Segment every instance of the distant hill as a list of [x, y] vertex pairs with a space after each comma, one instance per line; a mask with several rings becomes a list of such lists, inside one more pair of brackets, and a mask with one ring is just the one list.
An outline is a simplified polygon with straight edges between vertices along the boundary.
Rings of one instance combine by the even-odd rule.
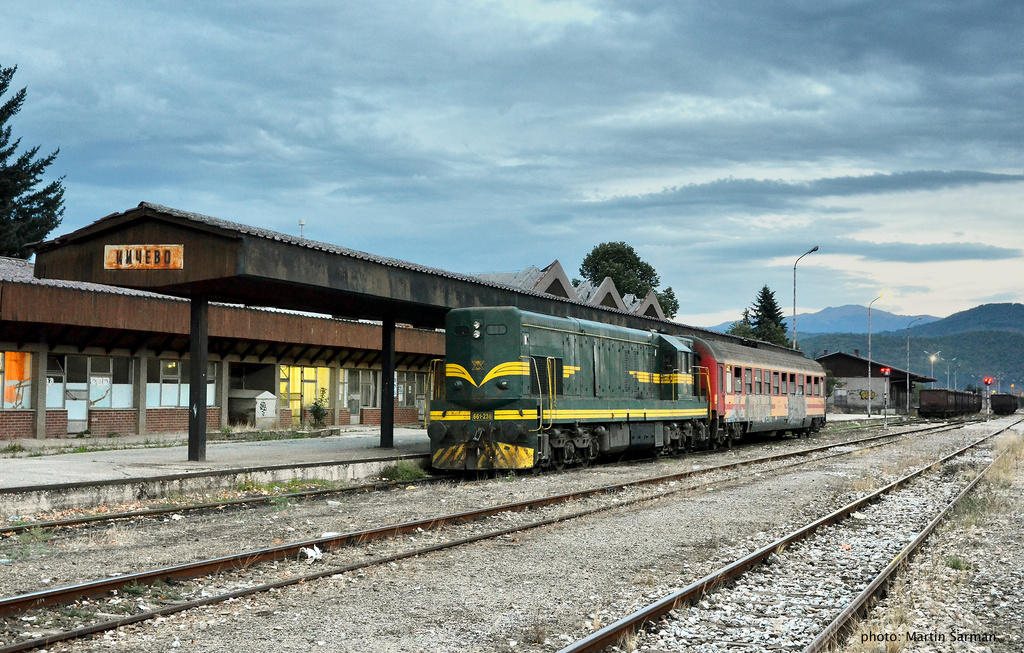
[[[946, 318], [928, 323], [915, 325], [912, 329], [912, 334], [924, 336], [940, 336], [979, 331], [1011, 331], [1024, 332], [1024, 304], [1014, 303], [1000, 303], [998, 304], [986, 304], [953, 314]], [[798, 327], [802, 326], [798, 320]]]
[[[908, 342], [906, 331], [872, 334], [872, 360], [900, 369], [907, 369], [908, 343], [911, 372], [939, 380], [931, 387], [943, 387], [955, 385], [962, 389], [969, 383], [980, 387], [982, 377], [991, 376], [1003, 379], [1001, 386], [993, 386], [993, 390], [1009, 391], [1011, 382], [1018, 389], [1024, 387], [1024, 332], [1006, 331], [975, 331], [939, 336], [921, 336], [913, 328]], [[799, 338], [800, 349], [809, 357], [815, 358], [825, 353], [841, 351], [852, 354], [858, 349], [861, 357], [868, 358], [867, 334], [815, 334]], [[930, 359], [932, 353], [939, 354], [933, 366]]]
[[[982, 376], [991, 376], [1002, 379], [1001, 385], [993, 386], [993, 390], [1009, 391], [1011, 382], [1017, 390], [1024, 386], [1024, 304], [1014, 303], [983, 304], [942, 319], [926, 315], [910, 329], [908, 342], [907, 325], [918, 316], [897, 315], [872, 309], [872, 359], [900, 369], [907, 368], [908, 343], [911, 371], [938, 379], [933, 387], [980, 385]], [[800, 349], [813, 359], [827, 352], [859, 352], [862, 357], [868, 357], [867, 307], [852, 305], [834, 308], [830, 307], [816, 313], [796, 316]], [[711, 329], [724, 331], [733, 323], [729, 322]], [[939, 354], [933, 365], [930, 359], [930, 353]]]
[[[855, 305], [846, 305], [838, 307], [828, 307], [815, 313], [797, 314], [798, 337], [802, 334], [837, 333], [868, 333], [868, 311], [866, 307]], [[871, 309], [871, 326], [872, 332], [890, 331], [904, 328], [912, 321], [918, 317], [922, 318], [918, 325], [937, 321], [941, 319], [933, 316], [909, 316], [894, 314], [878, 309]], [[734, 322], [727, 322], [722, 324], [707, 328], [724, 333]], [[785, 319], [787, 329], [791, 328], [792, 317], [788, 315]]]

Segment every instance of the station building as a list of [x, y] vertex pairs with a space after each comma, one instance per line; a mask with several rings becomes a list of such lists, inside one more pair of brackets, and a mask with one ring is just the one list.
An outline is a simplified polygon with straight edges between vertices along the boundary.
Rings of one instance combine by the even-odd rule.
[[[189, 300], [143, 291], [90, 283], [35, 278], [30, 261], [0, 257], [0, 386], [3, 390], [0, 411], [0, 439], [62, 437], [87, 431], [95, 435], [182, 432], [188, 431], [189, 369]], [[325, 425], [381, 423], [381, 329], [379, 324], [316, 315], [213, 303], [210, 308], [210, 351], [208, 367], [207, 422], [214, 431], [240, 422], [268, 430], [295, 428], [311, 421], [310, 407], [319, 399], [327, 409]], [[423, 420], [430, 362], [444, 356], [444, 336], [439, 331], [398, 327], [396, 331], [395, 424], [415, 424]]]
[[[872, 361], [860, 356], [860, 350], [854, 350], [853, 354], [842, 352], [829, 353], [826, 349], [823, 355], [815, 358], [838, 383], [832, 394], [828, 398], [826, 407], [829, 412], [844, 413], [855, 413], [866, 412], [870, 396], [872, 410], [881, 415], [887, 400], [889, 412], [906, 413], [908, 393], [913, 397], [914, 390], [919, 384], [934, 383], [936, 379], [920, 375], [877, 361]], [[909, 409], [915, 409], [912, 400]], [[871, 372], [870, 379], [868, 374], [869, 364]]]

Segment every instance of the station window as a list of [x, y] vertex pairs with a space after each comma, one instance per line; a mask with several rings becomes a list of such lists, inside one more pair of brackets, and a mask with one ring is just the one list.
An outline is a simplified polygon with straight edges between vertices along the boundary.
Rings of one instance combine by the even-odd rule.
[[758, 395], [762, 394], [762, 369], [754, 369], [754, 394]]
[[[146, 394], [148, 407], [189, 407], [190, 385], [190, 361], [186, 359], [163, 360], [150, 357], [147, 361], [147, 375]], [[207, 370], [207, 406], [216, 405], [217, 392], [218, 362], [209, 362]]]
[[3, 399], [0, 408], [17, 410], [31, 409], [31, 354], [23, 352], [0, 352], [0, 386], [3, 390]]

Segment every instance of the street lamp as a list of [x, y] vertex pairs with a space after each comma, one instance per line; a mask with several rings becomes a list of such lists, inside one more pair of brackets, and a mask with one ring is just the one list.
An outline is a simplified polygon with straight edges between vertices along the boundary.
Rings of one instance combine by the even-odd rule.
[[811, 253], [817, 252], [820, 247], [816, 246], [806, 252], [796, 259], [793, 268], [793, 318], [792, 322], [793, 338], [793, 350], [797, 348], [796, 316], [796, 267], [800, 260], [805, 256]]
[[954, 358], [947, 360], [947, 388], [950, 388], [950, 367], [952, 362], [956, 360], [955, 356]]
[[939, 355], [941, 352], [941, 350], [934, 353], [930, 353], [925, 350], [924, 353], [928, 354], [930, 359], [931, 365], [930, 377], [934, 380], [934, 364], [936, 360], [941, 360]]
[[868, 308], [868, 394], [867, 415], [869, 419], [871, 416], [871, 408], [872, 388], [871, 379], [872, 375], [871, 338], [871, 312], [873, 303], [884, 297], [884, 290], [880, 295], [870, 302]]
[[910, 373], [909, 369], [910, 365], [910, 327], [916, 322], [924, 318], [922, 316], [917, 318], [916, 318], [909, 323], [907, 327], [907, 345], [906, 354], [907, 358], [906, 373], [906, 410], [907, 420], [910, 416]]

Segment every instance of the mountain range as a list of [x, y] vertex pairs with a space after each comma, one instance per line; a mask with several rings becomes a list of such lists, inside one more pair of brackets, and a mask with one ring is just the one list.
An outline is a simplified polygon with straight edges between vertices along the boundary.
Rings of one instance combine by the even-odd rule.
[[[868, 308], [857, 305], [845, 305], [838, 307], [828, 307], [817, 312], [797, 314], [797, 326], [798, 334], [842, 333], [868, 333]], [[914, 315], [910, 316], [895, 314], [877, 309], [871, 309], [871, 332], [878, 332], [905, 329], [909, 323], [919, 318], [920, 320], [916, 326], [942, 321], [942, 318], [926, 315]], [[723, 333], [734, 323], [731, 321], [707, 328]], [[786, 330], [791, 330], [792, 316], [785, 316]]]
[[[912, 372], [939, 380], [933, 386], [965, 388], [968, 384], [979, 386], [981, 377], [992, 376], [998, 379], [993, 391], [1024, 388], [1024, 304], [1014, 303], [983, 304], [946, 317], [896, 315], [875, 309], [871, 311], [871, 359], [899, 369], [909, 368]], [[860, 306], [842, 306], [796, 317], [800, 348], [810, 357], [814, 358], [824, 353], [842, 351], [868, 357], [867, 308]], [[711, 328], [722, 332], [732, 324], [728, 323]], [[918, 317], [922, 318], [908, 330], [907, 326]]]

